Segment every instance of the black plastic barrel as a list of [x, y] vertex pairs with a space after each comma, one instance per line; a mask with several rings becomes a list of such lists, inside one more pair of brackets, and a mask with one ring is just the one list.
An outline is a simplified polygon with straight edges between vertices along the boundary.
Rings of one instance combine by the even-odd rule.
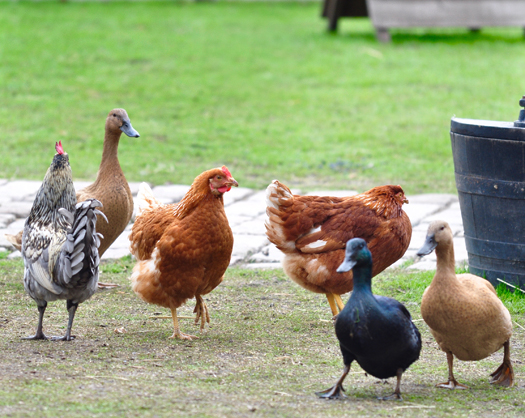
[[486, 278], [495, 286], [499, 284], [498, 278], [525, 290], [525, 128], [515, 127], [514, 123], [452, 118], [451, 123], [451, 139], [454, 162], [456, 183], [463, 222], [470, 273]]

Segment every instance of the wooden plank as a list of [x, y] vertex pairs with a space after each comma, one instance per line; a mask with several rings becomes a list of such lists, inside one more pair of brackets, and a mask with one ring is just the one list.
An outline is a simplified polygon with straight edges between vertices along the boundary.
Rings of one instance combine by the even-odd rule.
[[521, 0], [367, 0], [368, 9], [373, 25], [377, 28], [408, 27], [423, 27], [452, 26], [478, 28], [488, 26], [525, 26], [525, 1]]
[[[339, 0], [341, 3], [340, 9], [340, 13], [338, 17], [367, 17], [368, 13], [366, 0]], [[333, 0], [324, 0], [323, 4], [322, 15], [324, 17], [329, 17], [328, 13], [329, 3]]]

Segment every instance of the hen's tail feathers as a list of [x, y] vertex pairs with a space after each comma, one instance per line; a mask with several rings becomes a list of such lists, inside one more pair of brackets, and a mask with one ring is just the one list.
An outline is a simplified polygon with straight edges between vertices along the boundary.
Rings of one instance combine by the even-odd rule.
[[102, 207], [101, 202], [95, 199], [88, 199], [85, 201], [77, 203], [74, 214], [63, 208], [59, 209], [59, 213], [71, 221], [72, 226], [67, 235], [55, 267], [56, 272], [54, 276], [60, 283], [63, 287], [79, 287], [86, 286], [90, 283], [94, 283], [95, 287], [98, 280], [99, 257], [98, 250], [101, 235], [96, 232], [96, 228], [97, 214], [107, 220], [104, 214], [96, 208]]
[[138, 204], [137, 217], [141, 215], [145, 210], [152, 209], [162, 206], [162, 203], [155, 198], [151, 189], [147, 183], [144, 182], [140, 184], [139, 189], [138, 196], [137, 194]]
[[291, 191], [288, 187], [281, 183], [277, 180], [273, 180], [271, 184], [267, 187], [266, 194], [266, 202], [268, 208], [273, 208], [279, 211], [281, 206], [290, 206], [293, 202], [293, 195]]
[[287, 239], [283, 226], [284, 222], [281, 216], [286, 212], [287, 208], [293, 205], [294, 197], [291, 191], [288, 187], [276, 180], [275, 180], [267, 187], [266, 194], [266, 202], [267, 206], [266, 211], [268, 218], [265, 222], [266, 232], [268, 239], [280, 249], [285, 252], [295, 252], [295, 245]]

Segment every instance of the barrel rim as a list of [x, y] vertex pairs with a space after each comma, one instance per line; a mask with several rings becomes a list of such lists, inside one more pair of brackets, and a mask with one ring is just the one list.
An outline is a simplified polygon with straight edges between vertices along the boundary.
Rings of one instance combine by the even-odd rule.
[[514, 122], [494, 121], [460, 118], [452, 117], [450, 131], [453, 133], [470, 136], [495, 139], [501, 139], [521, 141], [525, 141], [525, 128], [515, 127], [513, 123]]

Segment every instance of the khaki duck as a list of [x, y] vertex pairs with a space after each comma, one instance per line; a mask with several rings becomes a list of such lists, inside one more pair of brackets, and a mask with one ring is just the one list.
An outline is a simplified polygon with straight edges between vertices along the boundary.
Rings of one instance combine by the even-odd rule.
[[108, 221], [101, 217], [97, 221], [97, 232], [103, 236], [99, 249], [100, 258], [110, 246], [120, 235], [124, 230], [132, 217], [134, 204], [130, 188], [119, 163], [118, 156], [118, 144], [123, 131], [127, 136], [138, 138], [139, 134], [132, 126], [127, 113], [124, 109], [113, 109], [106, 119], [102, 158], [95, 182], [76, 193], [77, 201], [80, 202], [90, 198], [98, 199], [103, 205], [101, 209]]
[[490, 383], [508, 387], [513, 386], [514, 374], [510, 358], [510, 338], [512, 334], [512, 322], [509, 312], [498, 297], [494, 288], [489, 281], [469, 273], [456, 275], [453, 242], [453, 234], [448, 224], [444, 221], [435, 221], [429, 226], [424, 246], [416, 253], [420, 256], [428, 255], [435, 249], [437, 258], [437, 267], [435, 275], [430, 285], [423, 294], [421, 305], [421, 314], [441, 349], [447, 356], [449, 374], [447, 383], [438, 384], [437, 387], [452, 389], [468, 389], [468, 387], [457, 382], [453, 374], [453, 356], [464, 361], [476, 361], [486, 358], [503, 347], [504, 351], [503, 362], [493, 374]]

